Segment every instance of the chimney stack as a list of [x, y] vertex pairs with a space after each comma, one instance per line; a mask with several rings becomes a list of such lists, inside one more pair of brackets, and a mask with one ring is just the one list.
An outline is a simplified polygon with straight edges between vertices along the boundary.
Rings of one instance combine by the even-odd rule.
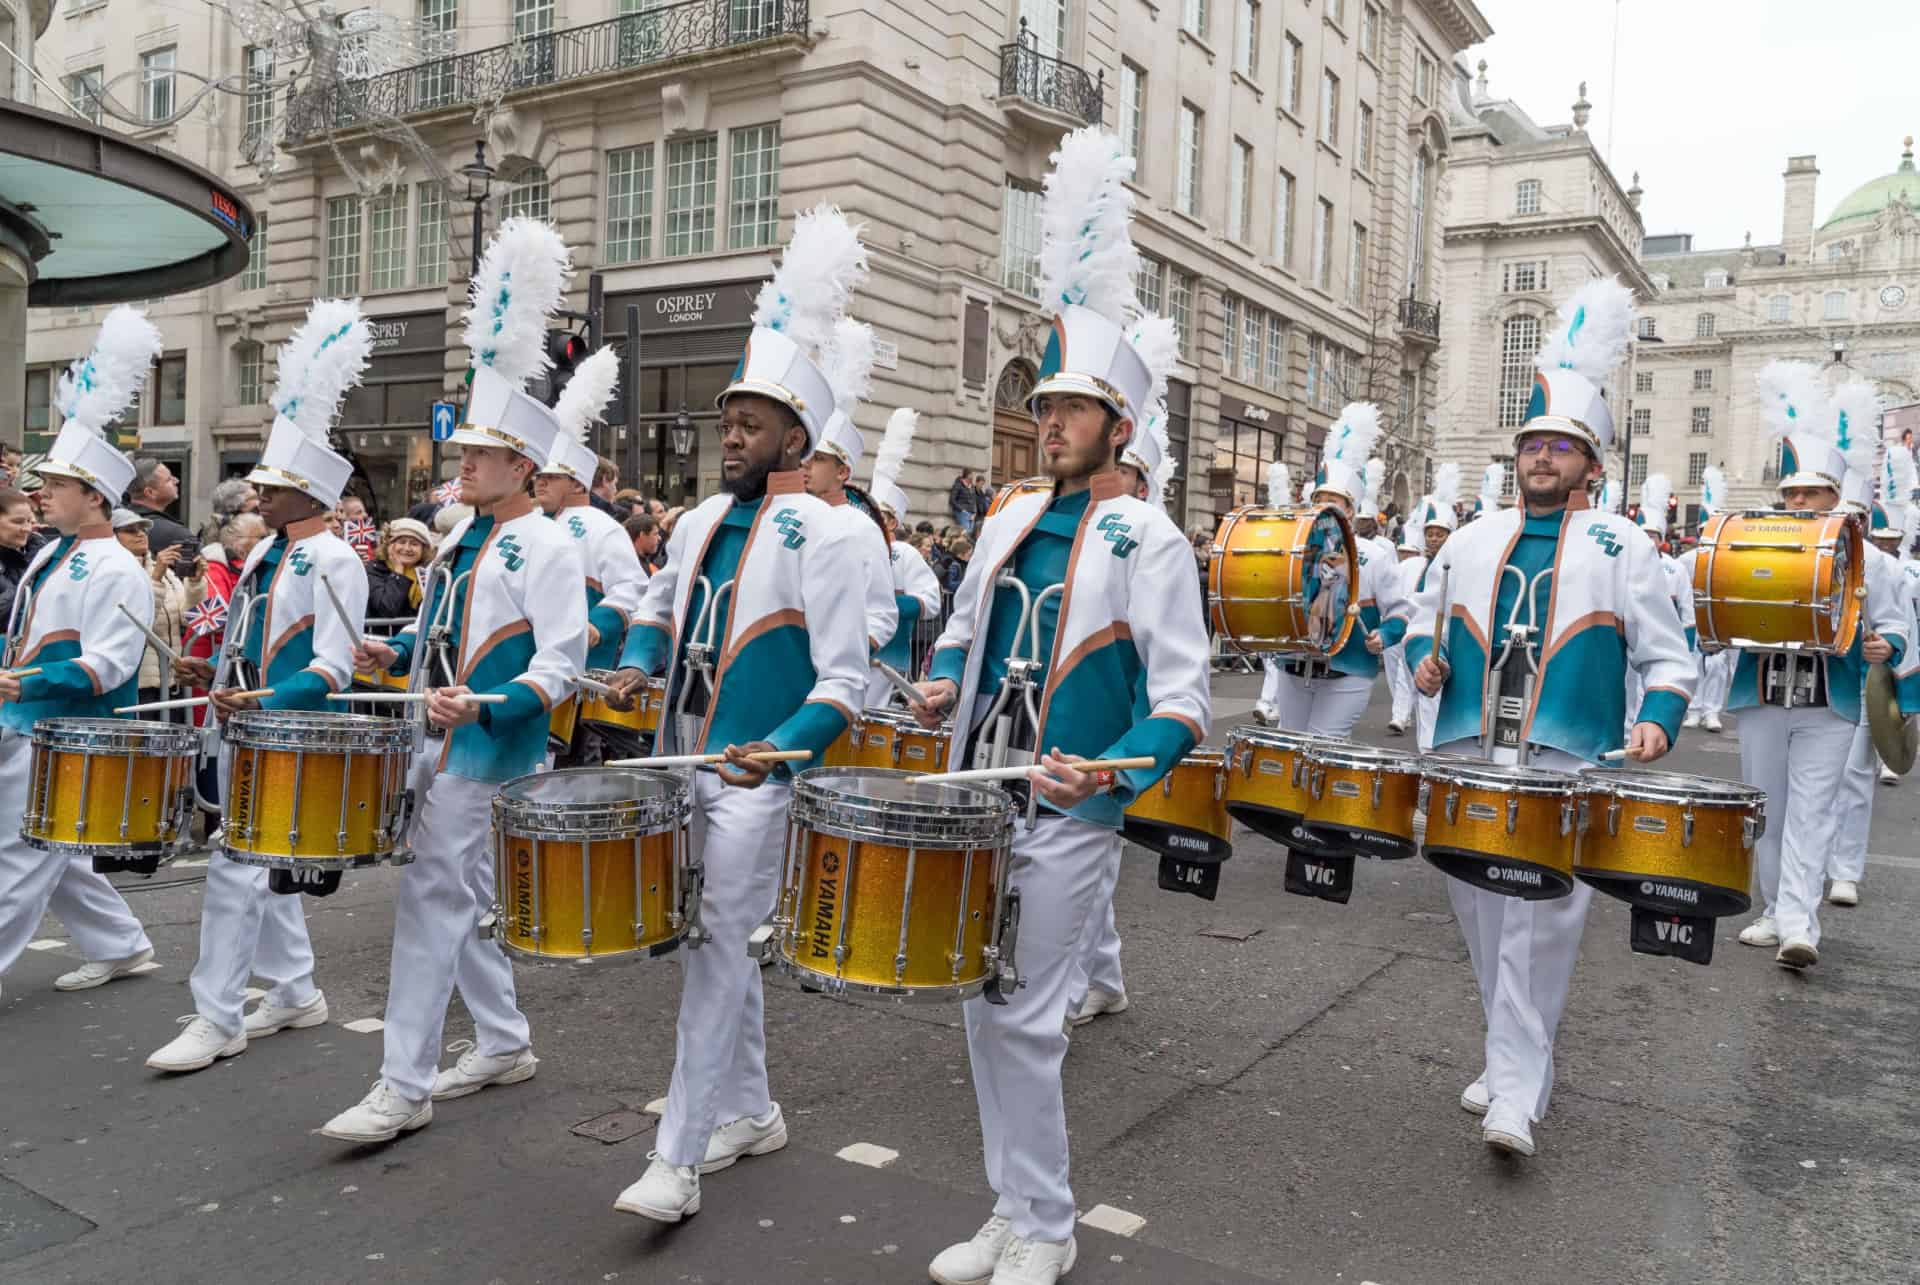
[[1786, 262], [1790, 264], [1803, 264], [1809, 262], [1816, 214], [1816, 186], [1819, 173], [1814, 155], [1789, 157], [1783, 176], [1783, 219], [1781, 240]]

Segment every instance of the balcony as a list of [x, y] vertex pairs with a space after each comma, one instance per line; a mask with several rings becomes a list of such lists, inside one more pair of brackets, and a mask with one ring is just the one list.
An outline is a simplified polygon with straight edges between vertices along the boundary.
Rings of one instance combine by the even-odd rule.
[[705, 55], [724, 54], [765, 46], [802, 46], [808, 34], [809, 0], [687, 0], [585, 26], [554, 31], [392, 72], [294, 93], [288, 102], [287, 145], [298, 145], [333, 130], [348, 130], [424, 112], [484, 105], [518, 92], [638, 69], [652, 69]]
[[1440, 305], [1436, 302], [1422, 301], [1409, 295], [1398, 302], [1398, 328], [1403, 335], [1417, 341], [1437, 346], [1440, 336]]
[[1103, 121], [1104, 72], [1094, 78], [1083, 69], [1041, 52], [1023, 17], [1019, 39], [1001, 47], [997, 106], [1040, 129], [1064, 131]]

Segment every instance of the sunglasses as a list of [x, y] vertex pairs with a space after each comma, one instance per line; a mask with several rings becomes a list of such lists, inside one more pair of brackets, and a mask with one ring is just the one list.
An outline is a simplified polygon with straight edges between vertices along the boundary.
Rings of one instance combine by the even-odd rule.
[[1584, 452], [1586, 446], [1578, 440], [1562, 437], [1532, 437], [1521, 443], [1517, 449], [1517, 456], [1521, 458], [1544, 453], [1549, 453], [1555, 456], [1565, 456], [1578, 451]]

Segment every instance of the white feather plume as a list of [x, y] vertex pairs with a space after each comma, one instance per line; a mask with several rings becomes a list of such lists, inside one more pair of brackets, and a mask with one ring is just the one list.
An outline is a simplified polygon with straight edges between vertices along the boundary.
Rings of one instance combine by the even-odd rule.
[[1381, 432], [1379, 407], [1369, 402], [1352, 402], [1343, 407], [1339, 417], [1328, 433], [1322, 454], [1323, 463], [1343, 463], [1357, 472], [1361, 471], [1372, 454]]
[[871, 374], [876, 357], [877, 341], [873, 328], [866, 323], [843, 317], [832, 325], [828, 340], [820, 354], [820, 368], [834, 394], [836, 408], [850, 417], [859, 405], [867, 400], [871, 390]]
[[873, 470], [873, 484], [876, 489], [884, 483], [898, 487], [898, 477], [907, 458], [917, 429], [918, 412], [912, 408], [902, 407], [893, 411], [888, 420], [876, 454]]
[[1793, 432], [1831, 437], [1831, 429], [1826, 412], [1826, 389], [1817, 369], [1809, 363], [1776, 359], [1763, 366], [1756, 377], [1762, 418], [1769, 433], [1776, 439]]
[[328, 299], [314, 301], [301, 325], [291, 334], [278, 352], [276, 388], [270, 400], [278, 416], [291, 422], [307, 437], [325, 445], [331, 425], [346, 395], [361, 383], [373, 349], [373, 334], [357, 300]]
[[1903, 525], [1903, 533], [1899, 558], [1903, 562], [1913, 561], [1915, 540], [1920, 536], [1920, 504], [1912, 504], [1907, 508]]
[[1434, 487], [1430, 497], [1439, 507], [1451, 511], [1459, 502], [1461, 471], [1457, 463], [1447, 462], [1440, 465], [1436, 471]]
[[1875, 386], [1869, 381], [1851, 380], [1831, 390], [1829, 417], [1833, 426], [1830, 435], [1845, 460], [1849, 472], [1860, 473], [1872, 470], [1880, 439], [1881, 399]]
[[1376, 456], [1368, 459], [1363, 475], [1363, 494], [1361, 500], [1361, 512], [1365, 515], [1376, 515], [1379, 511], [1379, 494], [1385, 480], [1386, 465], [1384, 460]]
[[[1168, 488], [1177, 475], [1178, 465], [1170, 447], [1163, 446], [1163, 454], [1149, 482], [1154, 502], [1157, 506], [1164, 506]], [[1161, 415], [1161, 419], [1164, 424], [1164, 410]]]
[[1272, 508], [1287, 508], [1292, 502], [1290, 472], [1285, 462], [1274, 460], [1268, 463], [1265, 474], [1266, 506]]
[[1727, 485], [1724, 470], [1717, 466], [1711, 465], [1704, 468], [1701, 495], [1701, 507], [1708, 516], [1725, 509], [1727, 496]]
[[1499, 509], [1505, 478], [1505, 464], [1496, 460], [1484, 468], [1479, 498], [1482, 508], [1489, 513]]
[[463, 339], [476, 366], [489, 366], [495, 373], [519, 386], [550, 369], [552, 363], [546, 351], [546, 333], [551, 315], [559, 308], [572, 272], [569, 249], [551, 223], [515, 216], [504, 221], [487, 247], [471, 284]]
[[1575, 290], [1558, 308], [1559, 321], [1534, 360], [1538, 370], [1571, 369], [1603, 388], [1626, 354], [1632, 335], [1634, 315], [1633, 293], [1611, 276], [1591, 279]]
[[1135, 162], [1117, 136], [1090, 125], [1066, 135], [1051, 158], [1052, 168], [1044, 181], [1038, 273], [1041, 305], [1055, 312], [1079, 304], [1118, 323], [1124, 323], [1138, 307], [1132, 280], [1140, 261], [1129, 234], [1133, 199], [1127, 183], [1135, 171]]
[[164, 347], [160, 332], [139, 309], [125, 304], [115, 307], [103, 321], [89, 356], [74, 361], [60, 379], [55, 397], [64, 421], [76, 422], [98, 434], [127, 411], [148, 379], [152, 366]]
[[1640, 494], [1640, 502], [1643, 523], [1656, 520], [1663, 528], [1666, 521], [1668, 505], [1674, 491], [1673, 483], [1666, 474], [1655, 472], [1648, 475], [1643, 482]]
[[1623, 489], [1609, 476], [1603, 481], [1596, 507], [1603, 512], [1618, 514], [1622, 512]]
[[860, 240], [860, 231], [837, 206], [822, 204], [799, 214], [772, 278], [759, 289], [752, 324], [785, 333], [806, 353], [818, 354], [829, 345], [834, 324], [845, 314], [852, 295], [865, 280], [868, 268], [867, 250]]
[[1141, 316], [1129, 329], [1128, 340], [1147, 368], [1151, 381], [1147, 405], [1164, 413], [1168, 379], [1179, 364], [1180, 338], [1177, 325], [1172, 318], [1155, 314]]
[[1895, 437], [1888, 437], [1884, 443], [1885, 459], [1881, 469], [1878, 497], [1883, 504], [1909, 506], [1914, 503], [1913, 492], [1920, 483], [1920, 471], [1910, 450]]
[[1317, 488], [1317, 480], [1310, 475], [1303, 483], [1299, 495], [1298, 500], [1301, 505], [1311, 505], [1314, 492]]
[[578, 363], [553, 408], [562, 432], [581, 444], [587, 444], [590, 426], [602, 421], [618, 385], [620, 369], [620, 355], [614, 347], [603, 346]]

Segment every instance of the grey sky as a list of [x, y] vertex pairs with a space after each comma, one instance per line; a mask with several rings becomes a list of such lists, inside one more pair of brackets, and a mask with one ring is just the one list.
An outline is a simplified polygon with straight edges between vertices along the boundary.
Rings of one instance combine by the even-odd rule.
[[1920, 133], [1920, 99], [1912, 91], [1920, 14], [1909, 0], [1619, 0], [1618, 90], [1608, 88], [1616, 6], [1608, 0], [1563, 4], [1532, 0], [1478, 0], [1496, 34], [1464, 55], [1469, 67], [1486, 58], [1492, 95], [1515, 100], [1542, 125], [1567, 123], [1582, 79], [1594, 108], [1588, 128], [1624, 187], [1638, 169], [1645, 192], [1641, 213], [1648, 233], [1693, 232], [1696, 248], [1736, 247], [1750, 230], [1756, 243], [1776, 242], [1780, 233], [1781, 175], [1788, 155], [1812, 153], [1818, 157], [1817, 225], [1856, 186], [1896, 168], [1904, 135]]

